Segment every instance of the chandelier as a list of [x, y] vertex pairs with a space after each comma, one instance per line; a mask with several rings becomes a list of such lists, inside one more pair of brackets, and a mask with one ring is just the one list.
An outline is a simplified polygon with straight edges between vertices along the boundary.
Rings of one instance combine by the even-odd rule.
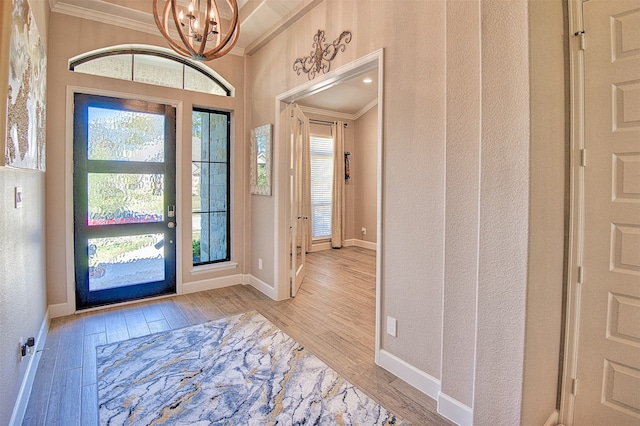
[[[230, 52], [236, 43], [239, 35], [239, 26], [237, 0], [225, 0], [232, 12], [232, 16], [229, 22], [229, 27], [224, 36], [221, 35], [220, 20], [221, 20], [217, 5], [215, 0], [189, 0], [186, 9], [182, 5], [186, 1], [174, 0], [153, 0], [153, 12], [156, 24], [163, 36], [167, 41], [172, 49], [181, 55], [202, 61], [206, 61], [218, 58]], [[170, 35], [173, 29], [180, 38], [175, 38]], [[159, 7], [161, 2], [164, 2], [163, 8]]]

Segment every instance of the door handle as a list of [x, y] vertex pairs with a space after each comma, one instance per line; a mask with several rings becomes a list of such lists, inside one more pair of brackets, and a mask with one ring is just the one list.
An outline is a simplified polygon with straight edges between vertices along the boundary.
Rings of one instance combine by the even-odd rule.
[[167, 224], [168, 228], [173, 229], [175, 226], [175, 222], [168, 222]]

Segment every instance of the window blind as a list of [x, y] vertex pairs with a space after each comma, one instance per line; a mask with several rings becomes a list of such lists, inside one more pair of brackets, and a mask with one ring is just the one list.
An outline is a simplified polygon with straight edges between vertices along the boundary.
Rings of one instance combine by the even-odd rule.
[[311, 136], [310, 141], [311, 187], [312, 238], [326, 238], [331, 236], [332, 202], [333, 181], [332, 180], [334, 163], [333, 158], [333, 139], [326, 137]]

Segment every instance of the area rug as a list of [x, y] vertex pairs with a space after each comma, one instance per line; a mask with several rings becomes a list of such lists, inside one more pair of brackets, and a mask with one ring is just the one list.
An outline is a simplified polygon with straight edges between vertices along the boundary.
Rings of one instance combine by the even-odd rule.
[[407, 424], [368, 397], [257, 312], [250, 312], [185, 328], [97, 347], [99, 417], [101, 425], [331, 425], [394, 425]]

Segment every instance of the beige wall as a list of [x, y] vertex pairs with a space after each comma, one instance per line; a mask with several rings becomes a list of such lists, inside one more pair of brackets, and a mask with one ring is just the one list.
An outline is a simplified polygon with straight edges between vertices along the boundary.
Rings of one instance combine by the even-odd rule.
[[[354, 148], [351, 158], [351, 183], [355, 190], [354, 208], [355, 214], [353, 227], [354, 231], [354, 238], [373, 243], [377, 243], [377, 187], [378, 153], [378, 107], [375, 105], [355, 121]], [[361, 232], [362, 227], [366, 227], [367, 233], [363, 236]]]
[[[47, 191], [48, 227], [47, 237], [48, 255], [47, 261], [48, 301], [51, 305], [73, 302], [67, 300], [67, 286], [66, 265], [73, 260], [68, 258], [64, 246], [72, 231], [63, 226], [72, 212], [66, 210], [65, 188], [72, 183], [68, 179], [73, 165], [68, 161], [70, 145], [66, 126], [67, 108], [67, 86], [78, 86], [90, 92], [96, 91], [127, 94], [182, 104], [182, 117], [177, 117], [178, 134], [177, 141], [179, 179], [182, 179], [182, 195], [177, 217], [178, 231], [183, 237], [180, 249], [183, 260], [181, 270], [183, 284], [243, 273], [244, 212], [245, 196], [247, 192], [246, 151], [248, 147], [247, 136], [244, 130], [244, 89], [244, 62], [241, 56], [229, 55], [208, 64], [225, 79], [236, 88], [235, 97], [223, 97], [99, 77], [68, 71], [68, 60], [77, 55], [99, 48], [122, 44], [146, 44], [166, 47], [164, 39], [155, 35], [125, 29], [52, 12], [49, 69], [48, 108], [48, 132], [50, 143], [48, 147]], [[232, 179], [232, 261], [239, 263], [236, 268], [196, 273], [192, 272], [191, 260], [191, 106], [209, 107], [232, 111]]]
[[[564, 130], [563, 20], [561, 0], [535, 1], [365, 1], [327, 0], [247, 59], [248, 123], [257, 125], [275, 120], [274, 97], [308, 81], [305, 76], [296, 76], [290, 66], [297, 57], [307, 55], [314, 31], [324, 29], [329, 42], [344, 30], [353, 32], [353, 41], [333, 60], [332, 69], [384, 47], [383, 168], [381, 315], [398, 319], [398, 337], [381, 334], [381, 348], [440, 382], [442, 395], [467, 406], [476, 424], [536, 424], [554, 411], [561, 323], [562, 253], [564, 210]], [[251, 222], [266, 225], [251, 229], [252, 256], [261, 256], [272, 268], [256, 271], [266, 283], [274, 285], [273, 252], [275, 200], [260, 197], [258, 209], [251, 207]], [[542, 195], [549, 185], [555, 187], [547, 199]], [[535, 319], [546, 318], [541, 322], [527, 319], [525, 313]], [[536, 369], [546, 370], [534, 378]], [[553, 160], [542, 161], [549, 154]]]
[[[22, 359], [18, 351], [18, 343], [20, 338], [36, 337], [44, 320], [47, 307], [46, 300], [45, 267], [45, 208], [44, 204], [45, 184], [45, 173], [0, 167], [0, 354], [0, 424], [8, 424], [12, 414], [21, 383], [24, 377], [30, 357]], [[0, 42], [0, 90], [2, 100], [7, 98], [8, 66], [8, 37], [10, 33], [10, 19], [11, 2], [1, 1], [0, 6], [0, 16], [2, 16]], [[31, 2], [36, 23], [45, 47], [47, 46], [48, 16], [49, 12], [47, 2]], [[6, 133], [6, 102], [0, 102], [0, 129], [3, 140]], [[23, 205], [19, 210], [14, 207], [14, 187], [21, 187], [23, 192]], [[4, 159], [4, 148], [1, 153]]]
[[563, 18], [563, 2], [536, 0], [529, 3], [530, 24], [532, 29], [529, 48], [531, 64], [530, 76], [531, 86], [530, 200], [531, 211], [530, 215], [529, 264], [526, 307], [525, 352], [523, 395], [530, 396], [524, 399], [522, 407], [522, 423], [543, 424], [549, 415], [548, 407], [555, 405], [559, 356], [561, 343], [561, 328], [563, 289], [560, 284], [564, 270], [564, 217], [557, 212], [566, 199], [568, 182], [565, 178], [565, 132], [569, 125], [567, 114], [568, 87], [564, 59], [568, 36], [568, 25]]

